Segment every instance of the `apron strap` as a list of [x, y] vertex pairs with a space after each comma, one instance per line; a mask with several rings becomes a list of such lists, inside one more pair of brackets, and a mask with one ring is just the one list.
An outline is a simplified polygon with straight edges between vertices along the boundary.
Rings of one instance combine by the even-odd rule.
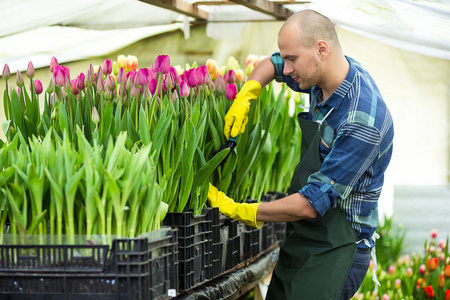
[[[372, 280], [376, 283], [375, 286], [375, 292], [379, 291], [378, 290], [378, 286], [381, 286], [380, 282], [378, 281], [376, 273], [377, 267], [377, 262], [375, 246], [371, 248], [371, 257], [374, 263], [373, 271], [372, 276]], [[370, 239], [375, 242], [377, 241], [375, 240], [380, 238], [380, 236], [375, 231]], [[370, 247], [369, 241], [367, 239], [363, 239], [355, 243], [358, 244], [363, 241], [365, 245], [369, 247]]]
[[333, 106], [328, 112], [322, 119], [323, 120], [316, 120], [315, 123], [316, 121], [319, 125], [319, 132], [322, 125], [323, 121], [325, 121], [325, 120], [330, 114], [334, 109]]

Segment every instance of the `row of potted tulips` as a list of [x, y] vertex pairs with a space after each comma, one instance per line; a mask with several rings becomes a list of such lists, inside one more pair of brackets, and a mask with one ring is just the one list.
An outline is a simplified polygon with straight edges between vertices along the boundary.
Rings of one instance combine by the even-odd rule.
[[[137, 58], [121, 56], [114, 63], [106, 59], [102, 66], [90, 66], [85, 74], [81, 73], [71, 80], [70, 68], [60, 65], [54, 57], [49, 68], [53, 75], [44, 93], [30, 61], [26, 74], [30, 81], [29, 91], [20, 72], [16, 74], [17, 89], [8, 83], [10, 73], [8, 67], [4, 66], [2, 77], [7, 81], [4, 97], [6, 121], [4, 129], [8, 142], [2, 144], [2, 167], [9, 172], [1, 173], [2, 221], [9, 219], [13, 233], [88, 233], [135, 235], [158, 226], [144, 226], [139, 231], [122, 225], [137, 222], [143, 218], [138, 207], [152, 207], [149, 216], [155, 216], [166, 204], [170, 212], [180, 212], [192, 208], [196, 214], [205, 206], [209, 180], [216, 183], [223, 190], [239, 201], [243, 201], [249, 196], [256, 199], [269, 190], [285, 191], [300, 151], [300, 132], [294, 116], [289, 110], [288, 94], [284, 88], [275, 94], [272, 83], [261, 93], [260, 100], [252, 107], [246, 132], [238, 137], [238, 144], [225, 165], [219, 166], [228, 149], [215, 155], [215, 151], [226, 141], [222, 133], [224, 117], [244, 79], [235, 75], [244, 73], [236, 69], [237, 61], [221, 75], [214, 75], [214, 62], [210, 59], [207, 65], [190, 67], [185, 70], [171, 66], [169, 57], [161, 54], [149, 68], [137, 68]], [[125, 164], [115, 166], [114, 172], [102, 166], [114, 167], [111, 149], [121, 148], [132, 156], [139, 155], [148, 159], [150, 165], [133, 163], [130, 156]], [[54, 153], [50, 160], [60, 162], [59, 151], [72, 153], [72, 164], [57, 163], [62, 174], [53, 169], [40, 153], [44, 140]], [[130, 187], [130, 179], [137, 175], [149, 183], [141, 186], [137, 183]], [[48, 216], [54, 217], [63, 227], [53, 227], [45, 222]], [[98, 161], [86, 160], [94, 150], [86, 150], [87, 145], [95, 149]], [[18, 165], [13, 157], [22, 153], [22, 164]], [[119, 219], [124, 217], [134, 218], [134, 222]], [[126, 172], [128, 164], [136, 170]], [[58, 198], [58, 208], [51, 200]], [[61, 145], [72, 148], [62, 150]], [[20, 196], [19, 206], [15, 199]], [[24, 144], [29, 144], [28, 153]], [[23, 186], [21, 192], [16, 186]]]

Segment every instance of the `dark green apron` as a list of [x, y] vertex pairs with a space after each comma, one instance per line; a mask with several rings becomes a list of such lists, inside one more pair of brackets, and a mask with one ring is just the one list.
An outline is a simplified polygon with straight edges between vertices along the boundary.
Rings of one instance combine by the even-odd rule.
[[[340, 296], [356, 255], [357, 247], [357, 235], [339, 208], [331, 208], [322, 218], [306, 219], [287, 223], [286, 237], [281, 245], [279, 258], [273, 273], [266, 300], [296, 299], [319, 300], [330, 299], [337, 300]], [[309, 176], [319, 170], [322, 163], [319, 152], [319, 146], [322, 130], [320, 124], [306, 119], [308, 113], [300, 113], [298, 117], [302, 132], [301, 159], [295, 170], [289, 190], [290, 194], [298, 192], [307, 182]]]

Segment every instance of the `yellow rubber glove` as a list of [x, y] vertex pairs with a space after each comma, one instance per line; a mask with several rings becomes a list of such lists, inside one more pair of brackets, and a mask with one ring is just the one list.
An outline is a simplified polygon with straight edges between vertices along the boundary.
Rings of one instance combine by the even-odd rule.
[[257, 209], [260, 203], [242, 203], [242, 204], [234, 202], [231, 198], [227, 197], [224, 193], [219, 191], [210, 182], [209, 186], [208, 199], [212, 207], [218, 207], [220, 212], [227, 216], [231, 218], [242, 222], [247, 225], [257, 228], [261, 228], [264, 222], [256, 222], [256, 215]]
[[240, 91], [237, 95], [232, 105], [227, 113], [224, 118], [225, 123], [224, 128], [224, 134], [227, 139], [231, 137], [235, 137], [239, 134], [243, 133], [246, 125], [248, 121], [248, 114], [250, 107], [251, 102], [257, 98], [258, 98], [262, 88], [260, 83], [257, 81], [251, 80], [246, 82], [245, 82]]

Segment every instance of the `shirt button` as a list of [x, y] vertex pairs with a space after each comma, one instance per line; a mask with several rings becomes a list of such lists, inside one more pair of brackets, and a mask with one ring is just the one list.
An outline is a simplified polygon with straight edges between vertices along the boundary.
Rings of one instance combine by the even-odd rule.
[[315, 112], [319, 112], [319, 109], [318, 108], [314, 109], [317, 111]]
[[335, 182], [334, 181], [330, 181], [330, 184], [333, 185], [334, 185]]

